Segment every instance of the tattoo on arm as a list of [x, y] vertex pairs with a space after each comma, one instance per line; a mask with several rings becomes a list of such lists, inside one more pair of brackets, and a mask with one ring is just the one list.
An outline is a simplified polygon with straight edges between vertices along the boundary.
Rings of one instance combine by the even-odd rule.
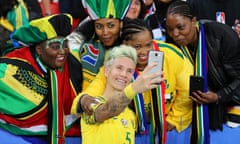
[[120, 114], [130, 103], [131, 101], [132, 100], [127, 97], [126, 96], [124, 92], [117, 92], [116, 95], [112, 96], [112, 98], [107, 100], [108, 101], [104, 104], [103, 104], [96, 109], [95, 116], [96, 122], [101, 122], [107, 119]]

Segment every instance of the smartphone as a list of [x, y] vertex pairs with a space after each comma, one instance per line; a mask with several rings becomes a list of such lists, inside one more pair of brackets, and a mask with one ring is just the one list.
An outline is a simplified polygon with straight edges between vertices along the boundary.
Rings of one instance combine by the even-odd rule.
[[149, 70], [149, 73], [153, 73], [162, 71], [163, 69], [164, 53], [161, 51], [149, 51], [148, 62], [148, 64], [157, 63], [157, 65], [153, 67], [153, 68]]
[[204, 91], [204, 78], [200, 76], [190, 76], [190, 88], [189, 95], [193, 96], [192, 95], [192, 92], [194, 92], [198, 90], [203, 91]]

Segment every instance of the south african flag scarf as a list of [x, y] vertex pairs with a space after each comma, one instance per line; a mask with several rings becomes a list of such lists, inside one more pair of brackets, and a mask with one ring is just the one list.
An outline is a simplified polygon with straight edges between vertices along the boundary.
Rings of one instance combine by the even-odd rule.
[[[208, 110], [208, 106], [205, 104], [198, 104], [195, 102], [193, 102], [193, 106], [192, 125], [191, 144], [210, 144], [209, 125]], [[185, 47], [182, 48], [184, 53], [187, 58], [189, 58], [194, 65], [194, 73], [197, 77], [198, 76], [204, 77], [204, 92], [207, 92], [208, 88], [207, 87], [208, 83], [207, 82], [207, 67], [208, 69], [207, 54], [206, 42], [205, 39], [204, 28], [202, 24], [198, 24], [199, 32], [199, 36], [198, 47], [197, 47], [195, 63], [190, 54], [187, 48]]]
[[[166, 127], [165, 108], [165, 89], [164, 82], [163, 82], [159, 84], [157, 88], [151, 90], [152, 94], [151, 99], [152, 108], [151, 111], [152, 119], [151, 117], [150, 134], [150, 143], [153, 144], [157, 143], [161, 144], [165, 144], [166, 142]], [[147, 123], [146, 115], [144, 107], [144, 100], [143, 95], [142, 93], [138, 93], [136, 97], [134, 98], [134, 102], [136, 113], [138, 119], [138, 123], [139, 129], [140, 134], [148, 134], [149, 132], [149, 127]], [[136, 69], [134, 75], [134, 81], [140, 73], [138, 70], [139, 69]], [[153, 43], [154, 49], [159, 51], [159, 48], [156, 43]], [[157, 137], [155, 136], [158, 136], [158, 140], [157, 142]]]
[[[165, 91], [164, 87], [164, 83], [163, 82], [156, 88], [151, 90], [152, 92], [152, 112], [152, 119], [150, 135], [150, 143], [153, 144], [157, 144], [155, 143], [161, 144], [165, 144], [166, 142], [166, 126], [165, 109], [165, 99], [164, 95]], [[156, 136], [158, 136], [158, 143], [156, 137]]]
[[58, 89], [57, 84], [58, 86], [58, 81], [56, 72], [52, 71], [50, 71], [48, 72], [51, 78], [50, 80], [51, 86], [51, 97], [49, 97], [49, 108], [48, 110], [49, 114], [48, 125], [49, 123], [48, 132], [49, 139], [51, 142], [51, 144], [63, 144], [64, 142], [64, 136], [65, 129], [64, 118], [62, 101], [60, 99], [58, 95]]

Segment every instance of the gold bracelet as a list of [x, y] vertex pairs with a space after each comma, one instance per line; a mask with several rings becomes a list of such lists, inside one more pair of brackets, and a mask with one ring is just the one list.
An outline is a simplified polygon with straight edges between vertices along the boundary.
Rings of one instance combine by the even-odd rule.
[[91, 108], [93, 109], [93, 113], [90, 115], [89, 115], [84, 112], [83, 114], [83, 118], [87, 124], [95, 124], [96, 122], [95, 116], [95, 112], [98, 107], [106, 102], [106, 100], [102, 97], [98, 97], [95, 99], [98, 99], [98, 103], [97, 104], [93, 103], [95, 104], [91, 104]]

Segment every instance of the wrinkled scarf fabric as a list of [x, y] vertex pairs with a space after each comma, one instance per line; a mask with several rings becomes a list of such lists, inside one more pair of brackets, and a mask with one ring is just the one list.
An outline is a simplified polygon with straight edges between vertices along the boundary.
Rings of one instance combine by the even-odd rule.
[[[141, 134], [147, 134], [149, 130], [149, 127], [148, 127], [146, 115], [144, 107], [144, 102], [143, 95], [142, 93], [138, 93], [136, 97], [135, 95], [134, 102], [136, 113], [138, 120], [138, 130], [140, 133]], [[137, 68], [134, 73], [134, 80], [136, 79], [139, 74], [139, 72]]]
[[[157, 88], [151, 90], [152, 92], [151, 102], [152, 104], [152, 120], [150, 136], [150, 143], [153, 144], [157, 144], [155, 143], [161, 144], [165, 144], [166, 142], [166, 124], [165, 101], [166, 103], [165, 96], [165, 84], [166, 83], [162, 82], [157, 86]], [[159, 51], [160, 51], [159, 46], [156, 44], [158, 43], [153, 43], [154, 50]], [[158, 135], [158, 140], [157, 142], [156, 135]]]
[[[193, 105], [192, 125], [191, 144], [209, 144], [210, 142], [209, 127], [208, 108], [207, 104], [198, 104], [194, 102]], [[199, 38], [197, 51], [195, 63], [194, 68], [194, 73], [196, 76], [200, 76], [204, 77], [204, 92], [207, 92], [208, 88], [206, 87], [208, 86], [207, 79], [207, 70], [208, 66], [207, 59], [207, 51], [205, 38], [204, 29], [203, 25], [199, 24], [198, 26], [199, 30]], [[187, 48], [185, 47], [183, 48], [182, 48], [184, 53], [186, 57], [190, 59], [194, 65], [194, 62]]]

